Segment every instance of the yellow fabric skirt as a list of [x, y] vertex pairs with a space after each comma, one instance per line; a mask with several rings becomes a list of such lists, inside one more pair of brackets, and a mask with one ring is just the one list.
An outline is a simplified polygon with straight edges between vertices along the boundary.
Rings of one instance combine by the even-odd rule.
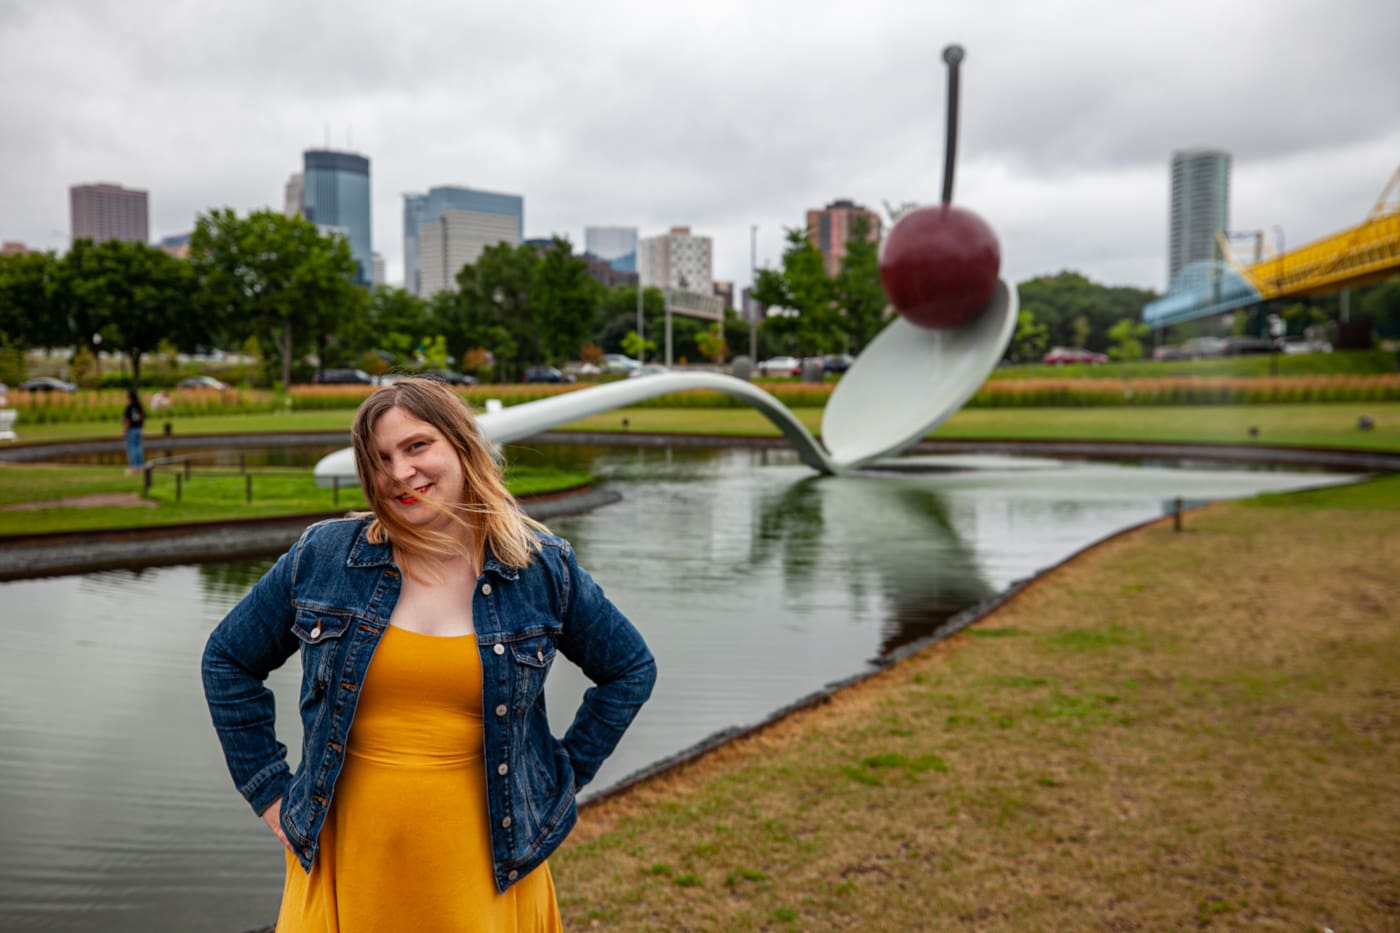
[[364, 931], [431, 931], [447, 933], [562, 930], [551, 874], [544, 864], [500, 894], [494, 886], [484, 773], [481, 668], [475, 637], [433, 637], [389, 626], [378, 646], [361, 693], [344, 761], [310, 875], [289, 852], [277, 933], [360, 933]]

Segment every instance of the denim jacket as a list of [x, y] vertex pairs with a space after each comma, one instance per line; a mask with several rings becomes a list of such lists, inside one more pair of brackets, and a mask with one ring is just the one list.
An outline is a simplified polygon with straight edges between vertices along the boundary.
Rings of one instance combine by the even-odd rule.
[[[281, 824], [303, 868], [309, 873], [343, 762], [361, 685], [399, 596], [401, 581], [389, 544], [370, 544], [363, 520], [342, 518], [312, 525], [212, 632], [203, 655], [203, 681], [211, 715], [236, 787], [258, 814], [281, 797]], [[541, 547], [528, 568], [510, 568], [488, 554], [474, 591], [472, 611], [483, 676], [484, 760], [495, 882], [501, 892], [541, 863], [563, 840], [577, 820], [575, 792], [592, 779], [652, 691], [656, 663], [638, 632], [577, 562], [571, 546], [559, 537], [540, 535]], [[273, 695], [263, 681], [297, 651], [303, 664], [299, 704], [304, 736], [301, 763], [293, 774], [275, 732]], [[573, 662], [593, 681], [562, 741], [550, 734], [542, 686], [557, 650]]]

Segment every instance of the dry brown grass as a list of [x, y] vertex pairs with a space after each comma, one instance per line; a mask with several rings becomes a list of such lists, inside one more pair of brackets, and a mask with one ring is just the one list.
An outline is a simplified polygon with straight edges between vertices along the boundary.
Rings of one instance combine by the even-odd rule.
[[969, 631], [787, 720], [590, 809], [553, 864], [568, 927], [625, 930], [932, 930], [1400, 929], [1400, 771], [1396, 714], [1400, 686], [1400, 510], [1219, 506], [1191, 516], [1182, 535], [1162, 524], [1109, 543], [1054, 573]]

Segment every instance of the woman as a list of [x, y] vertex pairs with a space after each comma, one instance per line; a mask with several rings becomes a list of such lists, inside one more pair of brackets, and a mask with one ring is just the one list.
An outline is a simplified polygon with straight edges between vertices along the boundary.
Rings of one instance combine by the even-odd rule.
[[128, 402], [122, 413], [122, 423], [129, 466], [127, 474], [134, 473], [144, 465], [144, 457], [142, 441], [145, 413], [136, 388], [134, 386], [128, 389]]
[[[287, 849], [287, 873], [277, 930], [558, 930], [557, 906], [546, 860], [576, 821], [575, 792], [593, 777], [651, 692], [656, 666], [641, 636], [576, 561], [570, 545], [521, 513], [469, 411], [451, 389], [433, 379], [411, 378], [380, 388], [361, 405], [351, 429], [356, 465], [372, 513], [314, 524], [213, 631], [202, 664], [206, 695], [235, 785]], [[272, 693], [263, 685], [267, 674], [299, 650], [303, 669], [299, 704], [304, 733], [301, 762], [293, 774], [275, 734]], [[588, 691], [561, 741], [549, 732], [542, 686], [557, 649], [597, 684]]]

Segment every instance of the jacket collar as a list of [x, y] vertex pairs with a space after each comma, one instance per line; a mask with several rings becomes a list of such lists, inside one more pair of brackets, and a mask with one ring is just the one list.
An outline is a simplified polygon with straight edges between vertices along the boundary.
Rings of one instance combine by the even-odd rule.
[[[375, 544], [368, 541], [367, 534], [370, 522], [361, 523], [347, 559], [347, 566], [359, 568], [390, 566], [394, 564], [392, 548], [389, 543]], [[514, 581], [519, 579], [519, 569], [505, 564], [498, 560], [488, 547], [482, 572], [492, 572], [504, 579]]]

